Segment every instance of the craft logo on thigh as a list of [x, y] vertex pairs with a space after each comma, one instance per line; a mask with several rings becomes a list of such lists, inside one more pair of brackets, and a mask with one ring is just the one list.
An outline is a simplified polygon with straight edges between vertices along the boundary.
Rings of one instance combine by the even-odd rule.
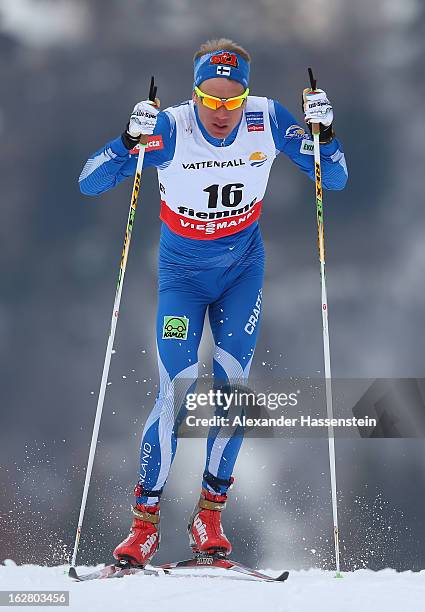
[[245, 323], [244, 331], [250, 335], [254, 333], [255, 329], [260, 317], [262, 301], [262, 288], [260, 288], [258, 292], [257, 299], [254, 306], [251, 314], [246, 324]]
[[172, 339], [187, 340], [188, 331], [189, 325], [189, 319], [185, 317], [175, 316], [164, 316], [163, 332], [162, 339]]

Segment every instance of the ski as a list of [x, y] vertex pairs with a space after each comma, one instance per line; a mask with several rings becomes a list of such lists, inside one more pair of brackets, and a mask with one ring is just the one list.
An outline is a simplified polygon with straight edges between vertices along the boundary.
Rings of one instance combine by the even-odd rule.
[[[78, 574], [75, 568], [71, 567], [68, 574], [70, 578], [76, 581], [85, 581], [101, 579], [121, 578], [127, 575], [170, 575], [175, 576], [179, 574], [178, 570], [190, 569], [195, 570], [193, 575], [196, 576], [196, 569], [210, 569], [215, 568], [227, 570], [232, 573], [242, 574], [252, 580], [272, 582], [283, 582], [287, 580], [289, 572], [285, 571], [277, 577], [273, 577], [267, 574], [262, 573], [241, 563], [221, 557], [208, 555], [206, 556], [198, 556], [186, 560], [163, 564], [158, 566], [140, 567], [132, 566], [126, 562], [115, 564], [111, 564], [87, 574]], [[205, 577], [205, 574], [198, 575]], [[219, 575], [224, 578], [225, 576]]]
[[74, 567], [69, 568], [68, 576], [72, 579], [79, 582], [84, 581], [103, 579], [120, 578], [129, 575], [143, 574], [144, 575], [156, 575], [163, 574], [164, 570], [153, 568], [146, 568], [130, 566], [129, 564], [111, 564], [87, 574], [78, 574]]
[[276, 578], [258, 571], [243, 564], [233, 560], [217, 556], [207, 555], [200, 555], [187, 560], [163, 564], [158, 567], [173, 574], [173, 570], [186, 569], [218, 568], [246, 575], [254, 579], [262, 581], [273, 581], [282, 582], [286, 581], [289, 575], [289, 571], [284, 571]]

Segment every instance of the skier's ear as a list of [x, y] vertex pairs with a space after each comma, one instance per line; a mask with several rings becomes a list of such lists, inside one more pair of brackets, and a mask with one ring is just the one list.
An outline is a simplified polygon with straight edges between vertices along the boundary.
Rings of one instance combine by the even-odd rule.
[[195, 103], [193, 104], [197, 104], [198, 97], [197, 96], [194, 90], [192, 92], [192, 101]]

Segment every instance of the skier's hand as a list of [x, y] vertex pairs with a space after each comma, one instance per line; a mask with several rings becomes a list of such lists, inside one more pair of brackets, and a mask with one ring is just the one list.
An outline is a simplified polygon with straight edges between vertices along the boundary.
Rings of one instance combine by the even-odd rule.
[[305, 122], [310, 125], [313, 123], [319, 123], [328, 128], [333, 123], [333, 110], [325, 92], [320, 89], [313, 91], [308, 88], [303, 90], [303, 108], [305, 115]]
[[157, 116], [160, 111], [160, 102], [157, 97], [154, 101], [148, 100], [142, 101], [136, 104], [132, 112], [126, 129], [122, 134], [121, 139], [126, 148], [130, 150], [139, 144], [142, 135], [152, 135], [155, 128], [157, 120]]
[[152, 135], [157, 121], [157, 116], [159, 112], [159, 108], [156, 103], [149, 100], [145, 100], [136, 104], [131, 114], [129, 124], [128, 123], [127, 131], [132, 138], [136, 138], [142, 135]]

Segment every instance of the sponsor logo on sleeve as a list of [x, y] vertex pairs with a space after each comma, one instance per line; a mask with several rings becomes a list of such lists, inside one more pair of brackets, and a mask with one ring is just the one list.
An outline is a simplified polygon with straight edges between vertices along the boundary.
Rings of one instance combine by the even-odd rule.
[[300, 153], [308, 155], [314, 155], [314, 145], [312, 140], [308, 139], [304, 139], [301, 143], [300, 148]]
[[174, 339], [187, 340], [189, 325], [189, 318], [182, 316], [164, 316], [163, 330], [162, 339]]
[[248, 132], [257, 131], [264, 131], [264, 117], [263, 112], [246, 112], [245, 114]]
[[146, 147], [146, 152], [154, 150], [160, 150], [164, 148], [162, 136], [161, 134], [157, 135], [148, 136]]
[[285, 133], [285, 137], [288, 138], [298, 138], [300, 139], [307, 138], [307, 135], [304, 129], [298, 125], [295, 124], [288, 127]]
[[[157, 135], [152, 135], [147, 137], [147, 143], [145, 147], [145, 153], [153, 150], [160, 150], [164, 148], [163, 140], [161, 134]], [[134, 148], [130, 150], [130, 154], [138, 154], [140, 149], [140, 145], [138, 143]]]

